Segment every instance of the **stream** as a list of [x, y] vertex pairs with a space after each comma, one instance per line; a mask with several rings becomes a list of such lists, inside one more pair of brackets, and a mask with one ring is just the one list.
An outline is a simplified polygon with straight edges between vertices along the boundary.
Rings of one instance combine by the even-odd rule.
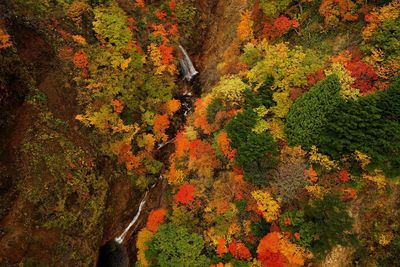
[[[157, 182], [150, 186], [146, 191], [141, 199], [137, 210], [130, 222], [120, 235], [109, 241], [100, 248], [97, 266], [100, 267], [104, 266], [111, 267], [123, 267], [133, 265], [129, 263], [129, 254], [126, 248], [132, 240], [131, 240], [135, 235], [138, 229], [138, 226], [141, 216], [146, 208], [146, 205], [149, 200], [155, 193], [161, 199], [159, 187], [164, 187], [165, 183], [161, 174], [160, 174]], [[187, 116], [191, 110], [193, 102], [193, 97], [194, 93], [191, 90], [191, 84], [184, 86], [185, 90], [178, 98], [181, 102], [181, 109], [173, 116], [177, 119], [179, 126], [184, 125], [186, 121]], [[181, 55], [180, 63], [182, 80], [186, 80], [189, 84], [199, 72], [196, 70], [186, 50], [179, 44]], [[171, 138], [165, 142], [157, 144], [157, 150], [161, 151], [170, 144], [174, 142], [175, 138]], [[176, 132], [179, 127], [174, 127], [173, 131], [169, 136], [175, 136]]]

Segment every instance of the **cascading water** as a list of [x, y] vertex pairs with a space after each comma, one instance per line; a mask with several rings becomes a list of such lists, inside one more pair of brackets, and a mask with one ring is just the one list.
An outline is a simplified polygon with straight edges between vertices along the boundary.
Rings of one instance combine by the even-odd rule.
[[121, 245], [124, 240], [124, 239], [131, 228], [133, 226], [134, 226], [140, 215], [145, 204], [147, 200], [148, 191], [147, 191], [144, 196], [141, 202], [140, 203], [138, 210], [136, 214], [132, 220], [119, 237], [115, 238], [115, 241]]
[[179, 47], [183, 55], [183, 59], [180, 60], [180, 63], [184, 77], [187, 81], [189, 81], [195, 76], [198, 74], [198, 71], [195, 69], [193, 64], [185, 49], [180, 45], [179, 46]]

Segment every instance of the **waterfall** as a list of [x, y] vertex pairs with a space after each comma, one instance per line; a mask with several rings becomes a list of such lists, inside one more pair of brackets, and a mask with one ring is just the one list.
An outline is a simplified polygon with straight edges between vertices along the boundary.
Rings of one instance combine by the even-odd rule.
[[148, 193], [148, 191], [147, 191], [144, 196], [139, 206], [138, 210], [136, 214], [130, 223], [125, 229], [121, 235], [119, 237], [115, 238], [115, 241], [120, 244], [124, 241], [124, 239], [126, 236], [131, 227], [135, 224], [138, 219], [147, 200], [146, 198]]
[[158, 150], [159, 150], [168, 144], [172, 143], [173, 141], [174, 143], [175, 138], [171, 139], [165, 142], [158, 144], [157, 149]]
[[189, 82], [196, 74], [197, 76], [198, 72], [194, 67], [192, 62], [185, 49], [180, 45], [178, 46], [183, 54], [183, 59], [180, 60], [180, 63], [185, 80], [186, 78]]

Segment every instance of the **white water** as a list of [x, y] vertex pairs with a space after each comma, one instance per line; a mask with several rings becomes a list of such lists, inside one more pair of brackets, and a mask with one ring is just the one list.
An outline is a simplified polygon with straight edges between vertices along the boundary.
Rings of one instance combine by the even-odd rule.
[[168, 144], [173, 142], [175, 139], [173, 139], [175, 138], [171, 139], [165, 142], [158, 144], [157, 149], [158, 150], [159, 150]]
[[188, 80], [189, 81], [196, 75], [198, 74], [198, 71], [195, 69], [193, 64], [185, 49], [180, 45], [178, 46], [183, 54], [184, 58], [180, 60], [180, 62], [184, 76], [184, 78]]
[[143, 207], [145, 204], [147, 200], [146, 198], [147, 198], [148, 191], [147, 191], [144, 196], [140, 204], [137, 212], [135, 216], [130, 223], [125, 229], [121, 235], [119, 237], [115, 238], [115, 241], [120, 244], [124, 241], [124, 239], [131, 228], [133, 226], [134, 226], [140, 215], [142, 211]]

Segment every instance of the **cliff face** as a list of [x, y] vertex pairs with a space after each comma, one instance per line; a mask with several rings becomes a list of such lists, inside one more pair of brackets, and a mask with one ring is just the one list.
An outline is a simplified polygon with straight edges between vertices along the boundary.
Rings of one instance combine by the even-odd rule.
[[220, 62], [221, 64], [224, 53], [232, 43], [236, 35], [236, 27], [239, 22], [241, 12], [245, 10], [248, 5], [247, 1], [239, 0], [215, 1], [199, 1], [198, 8], [201, 13], [202, 20], [206, 26], [201, 36], [201, 40], [197, 41], [199, 45], [196, 64], [200, 67], [200, 82], [204, 91], [208, 91], [220, 78], [220, 74], [217, 67]]

